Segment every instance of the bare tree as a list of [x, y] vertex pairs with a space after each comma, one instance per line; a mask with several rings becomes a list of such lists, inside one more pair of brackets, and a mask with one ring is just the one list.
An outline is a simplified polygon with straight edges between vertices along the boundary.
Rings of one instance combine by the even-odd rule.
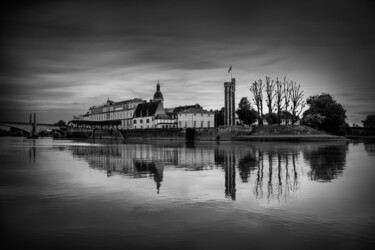
[[263, 126], [263, 92], [264, 86], [261, 80], [258, 80], [258, 82], [256, 81], [251, 85], [250, 90], [253, 93], [254, 99], [253, 99], [258, 111], [258, 122], [259, 126]]
[[269, 116], [270, 114], [271, 116], [274, 107], [273, 102], [272, 104], [274, 98], [276, 94], [275, 92], [274, 94], [275, 87], [275, 83], [273, 79], [271, 82], [270, 77], [266, 77], [266, 83], [265, 88], [267, 97], [266, 101], [268, 109]]
[[[289, 111], [288, 110], [290, 101], [291, 91], [291, 85], [290, 81], [285, 78], [287, 77], [284, 77], [283, 86], [283, 94], [284, 100], [285, 114], [287, 115]], [[288, 119], [286, 119], [286, 124], [288, 124]]]
[[302, 111], [305, 105], [305, 103], [302, 98], [303, 98], [303, 91], [300, 91], [300, 85], [295, 82], [291, 82], [290, 87], [290, 95], [292, 114], [292, 125], [296, 123], [295, 122], [299, 119], [297, 119]]
[[275, 98], [276, 96], [275, 103], [277, 110], [278, 123], [280, 123], [281, 119], [282, 103], [282, 97], [283, 93], [281, 80], [280, 82], [278, 78], [277, 77], [276, 81]]

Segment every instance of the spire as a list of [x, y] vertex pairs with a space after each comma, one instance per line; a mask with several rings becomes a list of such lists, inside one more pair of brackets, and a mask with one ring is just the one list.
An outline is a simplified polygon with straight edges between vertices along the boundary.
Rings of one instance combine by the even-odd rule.
[[160, 86], [159, 81], [158, 79], [157, 88], [156, 86], [156, 91], [160, 91]]

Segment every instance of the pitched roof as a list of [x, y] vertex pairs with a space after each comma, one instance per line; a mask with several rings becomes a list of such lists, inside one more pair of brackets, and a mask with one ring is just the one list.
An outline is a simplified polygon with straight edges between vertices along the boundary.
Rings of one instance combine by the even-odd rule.
[[191, 108], [195, 108], [196, 107], [200, 108], [202, 107], [198, 104], [194, 104], [196, 105], [179, 106], [172, 109], [172, 112], [176, 114]]
[[170, 115], [166, 114], [159, 114], [154, 118], [157, 119], [165, 119], [163, 120], [169, 119], [173, 119]]
[[204, 109], [193, 107], [195, 108], [192, 108], [185, 110], [179, 113], [185, 114], [190, 113], [209, 114], [213, 114], [213, 112], [210, 112], [206, 110], [202, 110]]
[[157, 109], [160, 104], [161, 106], [161, 102], [159, 101], [157, 102], [147, 102], [138, 104], [136, 110], [134, 114], [134, 117], [141, 117], [150, 116], [154, 116]]

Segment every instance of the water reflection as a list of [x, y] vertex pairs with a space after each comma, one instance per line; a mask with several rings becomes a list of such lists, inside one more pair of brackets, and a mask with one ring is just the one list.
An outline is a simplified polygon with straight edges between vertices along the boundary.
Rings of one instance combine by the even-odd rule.
[[365, 141], [364, 144], [365, 150], [370, 154], [374, 154], [375, 152], [375, 143], [370, 141]]
[[197, 145], [191, 144], [112, 144], [100, 146], [74, 146], [70, 147], [74, 157], [87, 161], [90, 167], [106, 171], [108, 177], [119, 174], [129, 176], [133, 178], [150, 178], [155, 182], [156, 192], [160, 194], [165, 172], [167, 167], [189, 171], [203, 171], [218, 170], [223, 172], [224, 196], [236, 201], [236, 181], [252, 186], [254, 196], [258, 199], [276, 200], [277, 201], [293, 199], [301, 188], [301, 178], [307, 177], [312, 181], [329, 181], [342, 175], [346, 162], [347, 144], [338, 144], [279, 144], [261, 143], [243, 144], [227, 143], [229, 144], [201, 144]]
[[309, 150], [304, 150], [303, 154], [306, 161], [311, 167], [311, 171], [308, 173], [311, 179], [317, 181], [329, 181], [336, 178], [343, 173], [344, 168], [346, 163], [347, 144], [343, 144], [339, 145], [330, 145], [313, 148]]

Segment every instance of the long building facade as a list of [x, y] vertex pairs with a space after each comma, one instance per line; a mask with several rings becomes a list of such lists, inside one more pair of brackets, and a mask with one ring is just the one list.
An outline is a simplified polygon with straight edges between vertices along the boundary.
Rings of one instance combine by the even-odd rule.
[[224, 85], [224, 95], [225, 99], [224, 114], [224, 125], [228, 126], [232, 126], [235, 125], [235, 78], [231, 78], [231, 82], [225, 82]]
[[133, 122], [133, 116], [135, 111], [137, 107], [140, 103], [144, 103], [145, 101], [139, 98], [134, 98], [134, 99], [118, 102], [114, 102], [108, 99], [106, 103], [102, 105], [90, 107], [87, 115], [88, 119], [86, 120], [97, 121], [120, 120], [121, 122], [120, 128], [125, 129], [132, 129], [134, 125]]

